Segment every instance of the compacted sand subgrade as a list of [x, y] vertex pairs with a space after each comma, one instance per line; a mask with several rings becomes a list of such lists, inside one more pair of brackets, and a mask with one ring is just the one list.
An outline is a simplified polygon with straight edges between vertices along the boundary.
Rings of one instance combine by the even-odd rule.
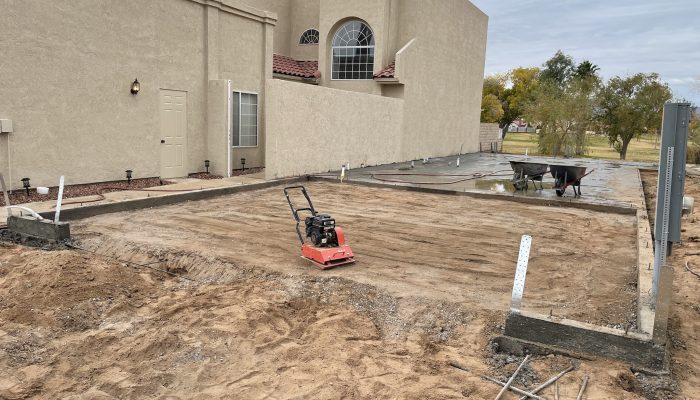
[[[279, 188], [148, 210], [97, 217], [72, 225], [81, 246], [99, 254], [76, 250], [48, 252], [12, 245], [0, 247], [0, 398], [132, 398], [477, 399], [494, 398], [500, 387], [478, 378], [485, 373], [506, 380], [523, 358], [491, 353], [488, 342], [503, 326], [521, 233], [531, 233], [535, 237], [526, 292], [526, 307], [599, 323], [620, 324], [627, 320], [630, 297], [624, 289], [634, 268], [634, 229], [632, 217], [561, 208], [534, 207], [512, 203], [325, 184], [310, 184], [317, 208], [331, 213], [345, 229], [359, 260], [355, 266], [320, 272], [301, 260], [289, 210]], [[587, 399], [639, 399], [641, 392], [652, 398], [656, 387], [646, 377], [632, 374], [624, 365], [606, 360], [584, 361], [552, 356], [534, 358], [515, 384], [530, 389], [571, 364], [577, 368], [561, 380], [562, 398], [574, 398], [585, 374], [591, 376]], [[187, 276], [192, 282], [124, 262], [129, 259]], [[467, 373], [448, 366], [454, 360], [469, 369]], [[570, 235], [576, 246], [560, 239]]]
[[[467, 305], [474, 308], [507, 311], [521, 235], [530, 233], [533, 238], [524, 302], [525, 309], [603, 325], [622, 326], [633, 319], [636, 277], [635, 216], [568, 208], [536, 206], [511, 202], [323, 183], [306, 184], [317, 210], [331, 214], [342, 227], [357, 257], [356, 265], [328, 271], [319, 271], [302, 259], [292, 217], [280, 187], [148, 210], [107, 215], [81, 221], [73, 226], [74, 235], [87, 247], [102, 254], [116, 255], [146, 253], [173, 261], [187, 254], [216, 258], [243, 267], [253, 266], [283, 273], [341, 277], [377, 287], [399, 297], [418, 297]], [[225, 280], [230, 268], [217, 268], [203, 264], [185, 267], [191, 275], [204, 279]]]

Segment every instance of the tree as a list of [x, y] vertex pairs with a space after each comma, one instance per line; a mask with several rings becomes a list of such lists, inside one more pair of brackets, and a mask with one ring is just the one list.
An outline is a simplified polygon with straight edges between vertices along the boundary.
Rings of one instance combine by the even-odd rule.
[[538, 78], [539, 86], [526, 110], [525, 117], [528, 121], [535, 123], [539, 126], [538, 143], [539, 150], [544, 154], [557, 156], [563, 152], [567, 155], [574, 154], [580, 156], [585, 154], [587, 133], [592, 124], [595, 106], [595, 93], [600, 84], [600, 80], [597, 74], [598, 67], [586, 60], [579, 64], [575, 64], [573, 58], [559, 51], [551, 58], [545, 62]]
[[553, 57], [545, 62], [539, 77], [540, 81], [548, 81], [557, 84], [559, 87], [564, 88], [574, 74], [575, 70], [573, 58], [567, 55], [566, 55], [560, 50], [558, 50]]
[[573, 76], [576, 78], [584, 79], [593, 77], [597, 77], [597, 72], [601, 69], [596, 65], [587, 60], [584, 60], [577, 66], [573, 72]]
[[481, 122], [490, 123], [494, 123], [498, 122], [502, 117], [504, 113], [501, 103], [496, 95], [488, 94], [483, 97], [481, 107]]
[[620, 155], [620, 160], [625, 160], [629, 144], [633, 138], [638, 137], [644, 133], [660, 129], [664, 104], [672, 98], [672, 93], [667, 84], [660, 81], [658, 74], [654, 73], [650, 74], [639, 73], [625, 78], [615, 77], [609, 80], [607, 84], [600, 92], [599, 96], [601, 124], [611, 144]]
[[[524, 68], [520, 67], [512, 70], [506, 74], [493, 75], [485, 78], [483, 88], [482, 109], [486, 110], [483, 103], [493, 101], [493, 97], [486, 101], [487, 96], [492, 95], [499, 101], [503, 112], [496, 122], [503, 131], [504, 138], [507, 131], [507, 127], [514, 121], [522, 116], [525, 108], [532, 100], [534, 91], [538, 84], [537, 78], [539, 72], [539, 68]], [[482, 110], [482, 122], [486, 122], [484, 113]]]
[[[687, 152], [687, 157], [686, 162], [694, 164], [700, 164], [700, 112], [694, 111], [691, 116], [689, 128], [689, 136]], [[691, 110], [697, 110], [697, 109], [691, 106]]]

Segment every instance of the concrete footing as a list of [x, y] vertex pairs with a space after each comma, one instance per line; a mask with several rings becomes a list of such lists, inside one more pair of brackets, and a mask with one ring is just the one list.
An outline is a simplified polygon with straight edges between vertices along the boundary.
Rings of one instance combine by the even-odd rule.
[[7, 218], [8, 230], [13, 234], [18, 235], [23, 239], [35, 239], [44, 240], [50, 242], [61, 242], [70, 239], [70, 228], [68, 223], [60, 222], [56, 225], [53, 221], [45, 220], [38, 220], [32, 217], [20, 216], [11, 216]]
[[499, 344], [504, 350], [533, 349], [536, 345], [540, 349], [556, 349], [552, 352], [583, 354], [601, 357], [612, 358], [628, 362], [638, 367], [656, 370], [665, 369], [666, 345], [652, 341], [652, 336], [644, 333], [630, 332], [593, 325], [571, 320], [559, 319], [554, 320], [542, 315], [522, 312], [524, 313], [510, 313], [506, 319], [505, 336], [499, 339]]

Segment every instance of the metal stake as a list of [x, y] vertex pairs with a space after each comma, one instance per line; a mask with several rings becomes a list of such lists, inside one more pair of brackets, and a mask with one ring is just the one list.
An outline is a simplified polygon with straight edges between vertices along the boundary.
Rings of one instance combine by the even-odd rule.
[[[553, 376], [549, 379], [539, 386], [532, 390], [532, 393], [538, 393], [547, 387], [554, 383], [558, 384], [558, 380], [567, 373], [573, 370], [574, 368], [575, 367], [571, 366], [569, 367], [558, 374]], [[522, 397], [521, 400], [527, 399], [526, 398], [526, 397]]]
[[511, 305], [511, 312], [520, 312], [526, 276], [532, 237], [528, 235], [522, 235], [515, 276], [512, 294]]
[[655, 238], [655, 256], [651, 298], [651, 306], [655, 308], [657, 300], [658, 289], [661, 272], [661, 269], [665, 266], [667, 253], [669, 226], [669, 217], [670, 209], [672, 177], [674, 160], [674, 147], [668, 147], [667, 152], [667, 165], [664, 178], [664, 196], [660, 205], [657, 202], [657, 207], [662, 206], [661, 238]]
[[585, 376], [576, 400], [581, 400], [583, 399], [583, 395], [585, 391], [589, 378], [588, 376]]
[[[530, 398], [538, 400], [545, 400], [545, 399], [533, 393], [518, 388], [511, 385], [509, 389], [516, 393], [523, 395], [525, 399]], [[503, 386], [507, 384], [503, 382], [494, 378], [484, 375], [482, 375], [482, 378], [500, 385]]]
[[499, 400], [508, 390], [511, 385], [521, 370], [529, 360], [531, 356], [532, 355], [527, 355], [525, 358], [518, 367], [510, 378], [503, 387], [496, 397], [495, 400]]

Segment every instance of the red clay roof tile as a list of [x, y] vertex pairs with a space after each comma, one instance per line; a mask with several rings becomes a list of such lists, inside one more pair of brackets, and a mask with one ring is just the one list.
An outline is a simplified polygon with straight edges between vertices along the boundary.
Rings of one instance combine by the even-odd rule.
[[392, 61], [389, 65], [375, 74], [374, 73], [374, 78], [394, 78], [395, 72], [395, 61]]
[[273, 72], [279, 74], [294, 76], [305, 78], [320, 78], [320, 73], [318, 70], [318, 61], [299, 61], [289, 57], [277, 54], [273, 54]]

